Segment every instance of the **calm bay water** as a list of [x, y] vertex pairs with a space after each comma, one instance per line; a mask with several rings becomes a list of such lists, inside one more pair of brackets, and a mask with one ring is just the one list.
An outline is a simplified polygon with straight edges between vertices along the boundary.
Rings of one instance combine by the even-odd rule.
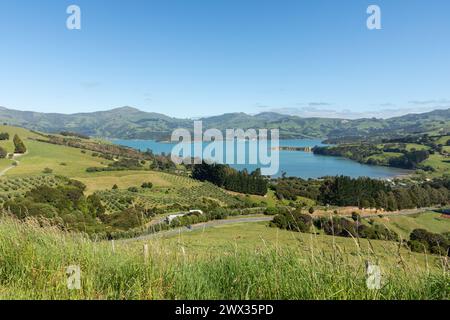
[[[354, 161], [338, 157], [322, 156], [311, 153], [295, 151], [280, 151], [280, 169], [277, 176], [281, 176], [282, 172], [286, 172], [286, 176], [292, 176], [304, 178], [317, 178], [329, 175], [331, 176], [340, 175], [355, 177], [365, 176], [373, 178], [387, 178], [409, 173], [409, 171], [400, 169], [378, 166], [374, 166], [364, 165]], [[150, 140], [113, 140], [114, 143], [130, 147], [144, 151], [150, 149], [156, 154], [170, 154], [176, 143], [157, 142]], [[311, 146], [311, 147], [323, 145], [320, 140], [312, 140], [306, 139], [304, 140], [280, 140], [280, 146], [302, 147]], [[247, 164], [243, 165], [230, 165], [233, 167], [240, 170], [245, 168], [252, 171], [261, 166], [248, 164], [248, 142], [247, 145]], [[203, 143], [204, 148], [208, 143]], [[243, 142], [237, 142], [242, 144]]]

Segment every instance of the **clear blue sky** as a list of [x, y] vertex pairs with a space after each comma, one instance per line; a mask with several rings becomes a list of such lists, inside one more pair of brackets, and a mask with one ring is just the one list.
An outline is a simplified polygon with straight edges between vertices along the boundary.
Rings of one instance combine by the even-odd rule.
[[[191, 117], [241, 111], [251, 113], [272, 110], [327, 113], [335, 111], [353, 113], [385, 110], [422, 110], [450, 105], [450, 0], [371, 0], [159, 0], [106, 1], [102, 0], [6, 0], [0, 2], [0, 105], [11, 108], [50, 112], [74, 113], [108, 109], [125, 105], [179, 117]], [[80, 5], [82, 12], [82, 31], [66, 30], [66, 7], [71, 4]], [[378, 4], [382, 11], [382, 30], [371, 31], [366, 28], [366, 10], [369, 4]]]

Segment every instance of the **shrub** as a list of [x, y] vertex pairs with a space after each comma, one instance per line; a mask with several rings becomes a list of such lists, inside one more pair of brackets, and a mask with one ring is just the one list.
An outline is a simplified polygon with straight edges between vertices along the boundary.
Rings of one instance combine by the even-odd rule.
[[108, 224], [115, 228], [122, 230], [126, 230], [137, 227], [142, 225], [142, 214], [137, 209], [133, 208], [129, 208], [120, 212], [112, 213], [114, 214], [104, 216], [103, 221]]
[[0, 140], [9, 140], [9, 133], [5, 132], [1, 132], [3, 133], [0, 133]]
[[6, 150], [4, 148], [0, 147], [0, 158], [6, 158], [8, 154]]
[[279, 227], [279, 228], [293, 231], [302, 232], [304, 233], [309, 232], [312, 225], [312, 220], [311, 216], [300, 213], [302, 211], [298, 209], [291, 213], [289, 212], [279, 214], [275, 216], [273, 222], [272, 220], [272, 225]]
[[278, 208], [274, 207], [268, 207], [264, 210], [264, 214], [267, 215], [277, 215], [279, 212]]
[[130, 187], [129, 186], [128, 191], [135, 193], [139, 192], [139, 189], [136, 187]]
[[368, 226], [358, 223], [349, 220], [344, 218], [334, 217], [330, 219], [322, 217], [314, 220], [314, 225], [319, 229], [323, 229], [327, 235], [331, 235], [345, 237], [358, 237], [363, 238], [385, 240], [396, 241], [399, 239], [398, 235], [394, 232], [388, 229], [382, 225], [376, 224]]
[[411, 232], [410, 237], [410, 241], [407, 243], [412, 251], [422, 252], [423, 251], [418, 244], [419, 243], [427, 250], [432, 253], [437, 254], [442, 254], [445, 252], [444, 256], [448, 254], [449, 246], [449, 242], [448, 238], [444, 235], [429, 232], [423, 229], [416, 229]]
[[361, 221], [361, 217], [360, 214], [359, 214], [356, 212], [352, 212], [352, 218], [355, 222], [358, 221], [358, 222]]
[[150, 189], [154, 186], [153, 185], [151, 182], [144, 182], [141, 186], [141, 188], [145, 188]]
[[429, 252], [429, 247], [427, 243], [416, 240], [410, 240], [409, 242], [408, 240], [408, 245], [411, 251], [421, 253], [425, 253]]

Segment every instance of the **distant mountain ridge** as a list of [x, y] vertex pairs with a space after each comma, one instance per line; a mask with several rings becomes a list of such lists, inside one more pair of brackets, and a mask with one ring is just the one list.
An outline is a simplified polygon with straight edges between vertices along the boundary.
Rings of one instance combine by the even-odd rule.
[[[268, 112], [252, 115], [241, 113], [229, 113], [217, 116], [201, 118], [204, 129], [215, 128], [222, 130], [236, 128], [247, 129], [251, 128], [260, 129], [280, 129], [280, 138], [335, 138], [352, 137], [369, 138], [374, 136], [395, 135], [402, 135], [418, 133], [445, 133], [450, 132], [450, 109], [417, 114], [411, 114], [399, 117], [387, 119], [358, 119], [354, 120], [323, 118], [305, 118]], [[169, 117], [161, 113], [151, 112], [146, 112], [130, 107], [123, 107], [105, 111], [99, 111], [88, 113], [64, 114], [21, 111], [0, 107], [0, 122], [44, 132], [53, 133], [64, 131], [71, 131], [91, 136], [113, 139], [146, 139], [167, 140], [175, 129], [180, 128], [193, 129], [193, 120]]]

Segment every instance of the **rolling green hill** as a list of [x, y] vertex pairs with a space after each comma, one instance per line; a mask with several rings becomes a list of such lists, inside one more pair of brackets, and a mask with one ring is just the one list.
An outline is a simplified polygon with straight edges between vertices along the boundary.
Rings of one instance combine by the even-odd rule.
[[[270, 129], [279, 128], [281, 138], [366, 138], [393, 136], [427, 132], [435, 134], [442, 134], [450, 131], [450, 109], [446, 110], [438, 110], [421, 114], [414, 114], [388, 119], [362, 119], [354, 120], [319, 118], [303, 118], [275, 113], [261, 113], [257, 115], [250, 115], [243, 113], [231, 113], [212, 117], [202, 118], [204, 129], [215, 128], [222, 130], [230, 128], [255, 129], [266, 128]], [[174, 129], [181, 128], [193, 129], [193, 120], [172, 118], [159, 113], [148, 113], [129, 107], [118, 108], [112, 110], [89, 113], [67, 114], [45, 113], [11, 110], [0, 106], [0, 122], [44, 132], [55, 133], [62, 131], [72, 131], [91, 136], [109, 138], [132, 139], [168, 139]]]

